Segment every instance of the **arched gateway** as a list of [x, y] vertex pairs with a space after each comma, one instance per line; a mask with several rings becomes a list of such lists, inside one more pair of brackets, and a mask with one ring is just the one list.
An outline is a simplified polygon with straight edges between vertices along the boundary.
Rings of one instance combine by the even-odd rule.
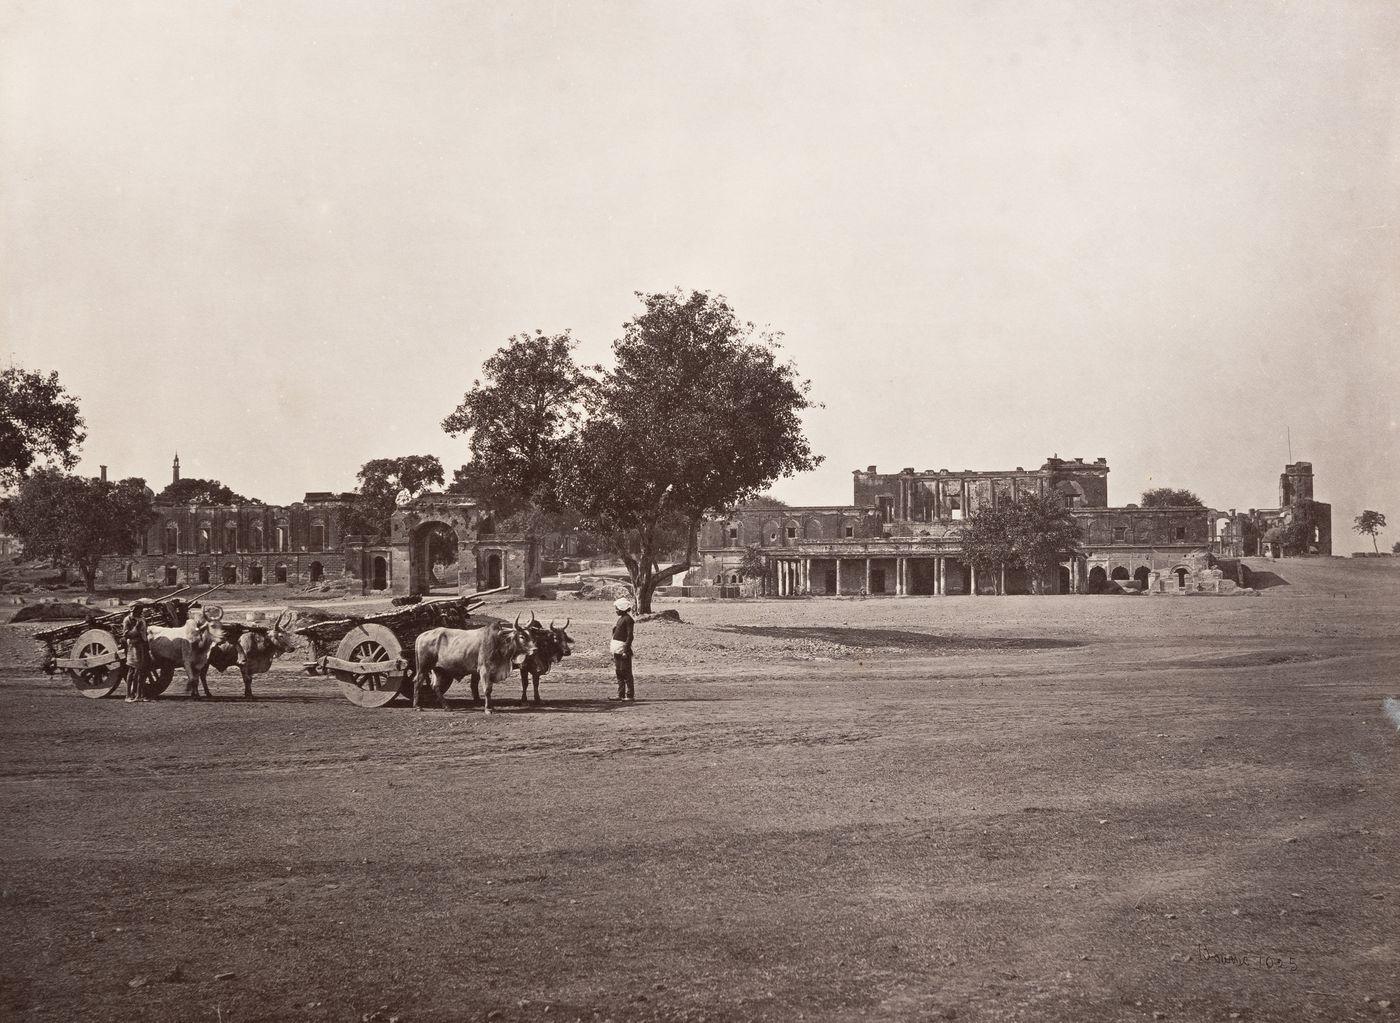
[[390, 591], [398, 593], [428, 594], [469, 593], [502, 585], [522, 594], [540, 586], [540, 546], [538, 538], [522, 534], [496, 534], [489, 515], [468, 497], [430, 492], [397, 509], [393, 514], [390, 540], [391, 563], [387, 572]]

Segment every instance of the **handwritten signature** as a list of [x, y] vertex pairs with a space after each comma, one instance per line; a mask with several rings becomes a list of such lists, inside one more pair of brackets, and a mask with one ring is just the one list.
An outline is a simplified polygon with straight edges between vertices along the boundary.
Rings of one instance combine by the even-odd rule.
[[1224, 951], [1212, 950], [1203, 945], [1198, 945], [1196, 952], [1198, 960], [1202, 962], [1232, 965], [1289, 973], [1298, 972], [1298, 963], [1294, 957], [1252, 950], [1236, 951]]

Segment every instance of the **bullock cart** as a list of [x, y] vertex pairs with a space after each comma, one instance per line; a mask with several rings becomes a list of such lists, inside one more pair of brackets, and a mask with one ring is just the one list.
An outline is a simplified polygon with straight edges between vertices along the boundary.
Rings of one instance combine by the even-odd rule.
[[[60, 670], [66, 671], [75, 688], [86, 697], [96, 699], [110, 695], [125, 679], [127, 650], [120, 636], [121, 623], [129, 613], [138, 614], [148, 625], [178, 627], [184, 625], [192, 608], [200, 607], [200, 599], [220, 588], [219, 584], [190, 599], [181, 599], [178, 595], [191, 587], [183, 587], [161, 598], [136, 600], [129, 608], [103, 615], [91, 615], [83, 621], [36, 633], [35, 638], [46, 645], [41, 668], [50, 676]], [[158, 696], [170, 684], [170, 676], [162, 682], [153, 680], [147, 684], [147, 693]], [[202, 609], [207, 620], [218, 621], [222, 616], [222, 608], [211, 606]]]
[[369, 708], [383, 707], [400, 695], [411, 700], [415, 670], [414, 645], [419, 634], [434, 627], [469, 628], [471, 614], [484, 603], [483, 597], [509, 589], [501, 587], [460, 597], [420, 602], [368, 617], [353, 616], [310, 624], [295, 631], [309, 640], [314, 659], [304, 664], [309, 675], [329, 674], [336, 679], [345, 698], [356, 705]]

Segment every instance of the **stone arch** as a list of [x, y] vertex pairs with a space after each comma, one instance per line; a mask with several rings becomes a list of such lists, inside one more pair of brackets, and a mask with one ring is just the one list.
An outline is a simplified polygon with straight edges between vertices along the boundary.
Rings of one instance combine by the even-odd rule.
[[1188, 566], [1180, 565], [1172, 569], [1172, 574], [1176, 576], [1178, 589], [1187, 589], [1187, 579], [1192, 575], [1191, 570]]
[[784, 544], [800, 542], [802, 535], [802, 527], [800, 521], [794, 518], [788, 518], [783, 524], [783, 531], [779, 541]]
[[371, 590], [383, 590], [388, 588], [388, 565], [386, 559], [382, 556], [375, 556], [372, 562], [372, 571]]
[[169, 586], [174, 586], [179, 585], [179, 574], [177, 566], [173, 565], [167, 565], [164, 569], [164, 585]]
[[258, 585], [264, 583], [264, 571], [262, 565], [252, 565], [248, 571], [248, 583]]
[[1110, 577], [1113, 581], [1126, 580], [1130, 578], [1130, 572], [1126, 566], [1119, 565], [1112, 570]]
[[1088, 593], [1102, 593], [1107, 587], [1108, 576], [1104, 567], [1100, 565], [1095, 565], [1090, 570], [1088, 574]]
[[841, 538], [858, 538], [860, 533], [860, 520], [854, 517], [848, 516], [843, 519], [841, 527]]
[[238, 581], [238, 570], [236, 565], [230, 563], [224, 565], [222, 571], [222, 582], [226, 584], [236, 584]]
[[764, 546], [777, 545], [781, 543], [780, 525], [777, 519], [770, 519], [763, 522], [760, 538], [760, 543]]
[[198, 569], [198, 582], [203, 585], [208, 585], [210, 581], [211, 571], [209, 564], [201, 564]]
[[486, 589], [492, 589], [505, 585], [505, 564], [500, 552], [493, 551], [488, 554], [485, 562], [486, 584]]
[[818, 539], [822, 537], [822, 524], [820, 519], [813, 517], [808, 520], [804, 537], [811, 539]]
[[224, 528], [223, 551], [228, 552], [236, 552], [238, 548], [238, 530], [237, 523], [230, 521], [225, 524]]
[[280, 563], [275, 566], [274, 575], [275, 582], [283, 584], [288, 583], [288, 569], [285, 563]]
[[165, 541], [165, 553], [178, 553], [179, 549], [179, 527], [172, 523], [167, 525], [164, 531]]
[[[463, 546], [457, 530], [449, 521], [439, 518], [429, 518], [417, 523], [410, 531], [408, 549], [409, 559], [409, 589], [412, 594], [425, 594], [431, 592], [434, 585], [445, 586], [449, 584], [449, 580], [436, 580], [432, 572], [434, 552], [449, 549], [460, 555]], [[458, 580], [453, 578], [450, 582], [454, 589], [458, 587]]]
[[322, 581], [324, 577], [324, 567], [320, 561], [312, 561], [308, 567], [308, 574], [309, 582], [313, 583], [318, 583]]
[[724, 545], [730, 547], [743, 546], [745, 541], [744, 523], [740, 520], [735, 519], [727, 521], [723, 524], [724, 532]]
[[1148, 587], [1151, 572], [1148, 566], [1142, 565], [1137, 568], [1133, 574], [1133, 578], [1141, 584], [1141, 588], [1145, 591]]

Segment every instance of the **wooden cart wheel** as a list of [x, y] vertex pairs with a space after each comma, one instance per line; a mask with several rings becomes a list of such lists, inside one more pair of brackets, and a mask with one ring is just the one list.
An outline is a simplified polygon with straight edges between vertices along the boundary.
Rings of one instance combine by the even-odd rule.
[[361, 707], [376, 708], [386, 705], [399, 695], [401, 688], [411, 687], [411, 675], [403, 668], [388, 668], [387, 663], [399, 660], [403, 655], [402, 647], [393, 632], [384, 626], [373, 623], [363, 623], [352, 628], [340, 642], [334, 656], [341, 660], [362, 663], [386, 662], [386, 669], [383, 673], [362, 673], [331, 667], [331, 672], [337, 679], [343, 695], [351, 702]]
[[[123, 678], [123, 666], [119, 663], [83, 670], [72, 668], [66, 669], [74, 685], [84, 697], [96, 699], [110, 695], [118, 686]], [[74, 642], [69, 656], [75, 658], [113, 655], [119, 650], [116, 639], [109, 631], [102, 629], [90, 629], [80, 634]]]
[[175, 671], [173, 667], [158, 668], [149, 678], [143, 691], [147, 697], [153, 698], [162, 695], [172, 683]]

